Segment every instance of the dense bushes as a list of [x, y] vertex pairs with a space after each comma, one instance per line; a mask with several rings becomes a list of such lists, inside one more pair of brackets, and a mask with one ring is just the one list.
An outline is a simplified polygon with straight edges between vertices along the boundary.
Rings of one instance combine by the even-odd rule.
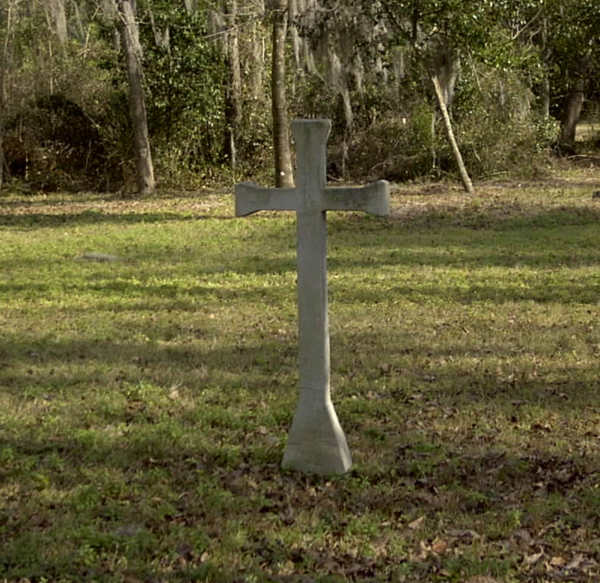
[[[6, 159], [12, 176], [26, 182], [33, 189], [119, 189], [133, 182], [132, 152], [125, 88], [113, 80], [104, 93], [105, 99], [88, 113], [84, 108], [88, 103], [79, 104], [60, 94], [41, 98], [30, 104], [7, 124]], [[214, 52], [199, 62], [185, 59], [186, 49], [176, 47], [169, 58], [179, 53], [182, 59], [169, 64], [173, 73], [165, 73], [165, 55], [158, 51], [149, 51], [147, 72], [149, 104], [149, 122], [156, 166], [163, 185], [193, 186], [227, 174], [224, 146], [225, 125], [221, 90], [222, 64]], [[532, 106], [533, 96], [515, 78], [503, 78], [489, 70], [475, 84], [473, 75], [464, 75], [458, 88], [453, 113], [457, 133], [466, 163], [473, 177], [480, 178], [503, 172], [529, 173], [536, 169], [536, 155], [540, 160], [557, 137], [557, 122], [543, 119]], [[389, 93], [370, 88], [367, 92], [354, 95], [357, 116], [347, 147], [346, 174], [351, 179], [383, 177], [397, 181], [427, 176], [437, 178], [455, 172], [455, 165], [431, 96], [425, 90], [400, 105]], [[339, 98], [325, 91], [317, 92], [315, 81], [298, 86], [293, 106], [298, 115], [316, 114], [332, 118], [334, 122], [330, 159], [332, 176], [341, 177], [344, 128]], [[259, 167], [270, 165], [270, 110], [246, 107], [244, 124], [242, 158], [255, 174]]]
[[[38, 15], [20, 23], [18, 53], [7, 78], [10, 100], [2, 115], [5, 175], [34, 190], [127, 189], [134, 184], [134, 168], [126, 82], [113, 21], [90, 18], [79, 36], [51, 51], [52, 43], [37, 39], [33, 28], [44, 26]], [[238, 179], [247, 174], [270, 174], [272, 156], [267, 23], [241, 16], [240, 41], [245, 56], [242, 65], [243, 79], [248, 80], [257, 64], [249, 56], [257, 45], [263, 49], [260, 90], [242, 85], [241, 114], [235, 121], [237, 167], [232, 172], [228, 140], [232, 124], [226, 92], [230, 73], [225, 40], [230, 30], [226, 22], [211, 22], [211, 11], [207, 8], [190, 13], [184, 4], [155, 0], [152, 11], [140, 18], [140, 37], [144, 52], [146, 104], [156, 173], [162, 186], [195, 187], [208, 181]], [[381, 66], [346, 75], [354, 114], [350, 123], [337, 85], [330, 80], [324, 62], [306, 70], [296, 63], [289, 67], [290, 117], [327, 117], [333, 119], [329, 171], [332, 178], [360, 179], [382, 177], [397, 181], [426, 177], [437, 178], [456, 173], [456, 165], [446, 138], [426, 67], [406, 51], [401, 71], [382, 47], [378, 54]], [[484, 59], [464, 59], [450, 112], [466, 166], [474, 179], [507, 173], [534, 174], [558, 139], [558, 121], [543, 114], [531, 88], [536, 86], [534, 67], [523, 60], [516, 66], [483, 64]]]
[[[451, 113], [464, 159], [471, 175], [480, 179], [503, 173], [526, 175], [534, 174], [547, 162], [551, 147], [558, 137], [559, 123], [551, 118], [544, 118], [536, 109], [535, 97], [516, 75], [501, 73], [489, 68], [480, 67], [478, 71], [463, 70], [457, 89]], [[396, 181], [400, 181], [424, 177], [438, 178], [456, 173], [456, 165], [446, 138], [438, 110], [427, 86], [428, 79], [424, 78], [420, 80], [420, 92], [410, 96], [402, 89], [393, 89], [401, 98], [395, 100], [389, 90], [355, 96], [357, 100], [362, 100], [362, 106], [356, 109], [364, 115], [357, 116], [356, 125], [348, 152], [348, 169], [353, 179], [383, 177]]]

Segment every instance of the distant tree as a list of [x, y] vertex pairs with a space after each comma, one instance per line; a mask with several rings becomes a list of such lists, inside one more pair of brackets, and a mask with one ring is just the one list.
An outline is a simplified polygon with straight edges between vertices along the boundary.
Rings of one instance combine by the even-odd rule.
[[571, 151], [574, 145], [576, 128], [582, 112], [586, 95], [597, 85], [596, 79], [600, 65], [600, 45], [597, 32], [600, 27], [600, 3], [595, 0], [503, 0], [493, 7], [498, 19], [502, 20], [507, 32], [507, 43], [522, 47], [522, 52], [537, 56], [537, 69], [534, 65], [529, 71], [532, 79], [532, 86], [538, 96], [540, 113], [547, 119], [553, 114], [562, 123], [558, 143], [564, 151]]
[[256, 0], [251, 3], [249, 12], [251, 18], [248, 29], [248, 41], [250, 45], [248, 67], [249, 72], [247, 81], [249, 91], [250, 99], [256, 103], [260, 103], [263, 99], [263, 86], [265, 75], [265, 38], [264, 29], [262, 23], [262, 18], [265, 12], [265, 0]]
[[67, 13], [64, 0], [48, 0], [43, 6], [49, 30], [53, 30], [56, 36], [60, 47], [64, 48], [68, 40]]
[[144, 49], [144, 84], [146, 91], [149, 129], [157, 165], [164, 179], [179, 181], [193, 179], [194, 175], [204, 174], [225, 161], [232, 167], [232, 153], [238, 161], [240, 156], [238, 141], [241, 131], [239, 127], [232, 128], [229, 121], [239, 113], [241, 106], [232, 96], [234, 81], [227, 50], [231, 42], [227, 16], [223, 12], [224, 5], [220, 4], [209, 10], [198, 4], [190, 4], [190, 12], [183, 3], [167, 0], [154, 0], [140, 9], [140, 41]]
[[286, 42], [288, 23], [287, 0], [271, 0], [272, 38], [272, 61], [271, 82], [273, 129], [273, 140], [275, 175], [275, 182], [277, 187], [286, 187], [293, 186], [293, 172], [290, 148], [289, 129], [289, 121], [286, 86]]
[[430, 82], [443, 119], [446, 132], [465, 190], [473, 193], [473, 186], [462, 158], [454, 132], [450, 111], [462, 56], [481, 44], [487, 25], [488, 3], [477, 0], [382, 0], [375, 2], [364, 0], [351, 0], [338, 10], [335, 0], [322, 0], [323, 7], [312, 30], [303, 29], [310, 35], [323, 39], [329, 44], [328, 51], [329, 69], [335, 73], [329, 76], [342, 96], [347, 128], [351, 125], [352, 113], [348, 88], [348, 76], [357, 78], [356, 66], [364, 70], [363, 62], [371, 62], [370, 70], [381, 76], [384, 83], [387, 73], [384, 60], [396, 52], [403, 55], [408, 52], [414, 61], [425, 73]]
[[241, 64], [239, 44], [238, 15], [238, 0], [224, 0], [224, 13], [226, 17], [227, 37], [225, 54], [226, 58], [227, 82], [225, 94], [225, 108], [227, 135], [226, 151], [229, 157], [231, 166], [234, 171], [237, 166], [237, 153], [238, 135], [242, 119], [242, 85]]
[[129, 107], [134, 136], [134, 148], [136, 167], [136, 176], [139, 194], [151, 194], [155, 189], [154, 171], [151, 152], [143, 84], [142, 49], [139, 39], [139, 31], [136, 16], [136, 7], [135, 0], [118, 0], [119, 16], [119, 27], [125, 60], [129, 87]]
[[554, 100], [561, 123], [560, 144], [568, 150], [574, 145], [577, 124], [581, 116], [586, 93], [594, 84], [600, 68], [600, 39], [598, 35], [600, 28], [600, 3], [596, 0], [546, 0], [544, 7], [545, 23], [549, 31], [545, 37], [546, 53], [546, 62], [550, 72], [550, 81], [553, 85]]
[[15, 15], [15, 10], [18, 0], [8, 0], [6, 4], [0, 8], [0, 38], [1, 42], [0, 51], [0, 190], [2, 190], [4, 182], [5, 161], [4, 148], [4, 131], [6, 120], [6, 115], [8, 96], [7, 82], [8, 72], [11, 65], [11, 47], [13, 32], [13, 26]]

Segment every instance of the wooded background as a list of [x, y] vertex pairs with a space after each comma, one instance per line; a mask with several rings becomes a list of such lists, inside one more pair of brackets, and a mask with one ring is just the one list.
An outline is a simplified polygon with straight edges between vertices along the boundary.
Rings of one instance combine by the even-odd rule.
[[293, 180], [288, 119], [295, 117], [331, 117], [330, 179], [441, 177], [457, 173], [468, 191], [471, 178], [538, 172], [548, 154], [575, 155], [575, 129], [582, 116], [594, 121], [599, 103], [600, 5], [596, 0], [86, 0], [4, 0], [0, 5], [0, 184], [32, 190], [85, 189], [153, 192], [157, 180], [166, 187], [191, 188], [263, 174], [283, 186]]

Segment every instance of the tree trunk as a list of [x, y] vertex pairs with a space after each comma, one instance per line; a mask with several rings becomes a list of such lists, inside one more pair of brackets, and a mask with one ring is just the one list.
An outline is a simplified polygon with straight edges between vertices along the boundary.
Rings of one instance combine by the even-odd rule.
[[64, 47], [67, 41], [67, 22], [65, 6], [63, 0], [49, 0], [51, 16], [54, 23], [54, 28], [58, 39], [61, 46]]
[[119, 5], [120, 11], [119, 15], [121, 38], [125, 56], [129, 88], [129, 103], [130, 115], [134, 133], [134, 145], [136, 168], [136, 175], [139, 194], [152, 194], [155, 189], [155, 181], [149, 137], [145, 101], [143, 87], [142, 55], [135, 9], [135, 0], [121, 0]]
[[560, 144], [569, 148], [573, 148], [576, 136], [576, 127], [582, 112], [584, 101], [584, 78], [579, 78], [569, 93], [562, 122], [560, 138]]
[[[4, 153], [4, 121], [0, 117], [0, 192], [3, 190], [4, 182], [5, 156]], [[1, 110], [4, 106], [0, 101], [0, 108]]]
[[437, 115], [434, 110], [431, 115], [430, 134], [430, 146], [432, 166], [432, 171], [436, 173], [437, 167], [436, 139], [436, 127]]
[[251, 20], [249, 37], [251, 45], [248, 81], [251, 98], [262, 103], [264, 101], [263, 82], [263, 77], [265, 66], [265, 39], [263, 33], [263, 27], [259, 20], [264, 14], [265, 9], [264, 0], [259, 0], [256, 4], [255, 13], [255, 17]]
[[287, 32], [287, 0], [272, 0], [272, 80], [271, 84], [273, 127], [273, 137], [275, 172], [275, 181], [276, 187], [293, 187], [293, 174], [289, 135], [289, 120], [287, 104], [286, 83], [285, 43]]
[[442, 115], [447, 135], [449, 141], [458, 167], [462, 183], [465, 190], [468, 194], [474, 194], [474, 189], [470, 177], [468, 173], [456, 140], [454, 134], [443, 91], [438, 78], [435, 74], [431, 77], [440, 110]]
[[[313, 48], [309, 40], [300, 37], [300, 46], [301, 50], [300, 59], [303, 69], [310, 74], [318, 75]], [[297, 14], [302, 17], [308, 28], [313, 28], [315, 25], [315, 12], [317, 11], [316, 0], [296, 0], [296, 6]]]
[[184, 4], [187, 12], [190, 16], [194, 14], [196, 12], [197, 8], [197, 0], [184, 0]]
[[433, 60], [433, 68], [434, 74], [438, 79], [444, 102], [447, 110], [451, 110], [454, 97], [456, 82], [457, 82], [460, 69], [460, 59], [456, 51], [450, 46], [444, 43], [438, 43]]
[[550, 117], [551, 89], [549, 71], [550, 67], [548, 63], [551, 57], [550, 52], [547, 47], [548, 31], [548, 18], [543, 18], [541, 29], [541, 53], [543, 65], [547, 65], [543, 69], [543, 75], [541, 91], [541, 113], [544, 120], [548, 120]]
[[5, 27], [0, 56], [0, 191], [3, 189], [5, 176], [5, 168], [6, 164], [4, 152], [4, 130], [6, 114], [7, 96], [7, 72], [9, 65], [13, 18], [13, 5], [12, 0], [9, 0], [5, 9], [6, 13], [5, 18], [0, 8], [0, 22], [5, 21]]
[[237, 25], [237, 15], [238, 9], [237, 0], [226, 0], [224, 8], [227, 21], [227, 35], [226, 58], [229, 77], [225, 97], [226, 137], [225, 150], [229, 159], [232, 170], [236, 170], [237, 162], [237, 134], [239, 130], [242, 117], [242, 87], [239, 42], [239, 37]]
[[[4, 183], [5, 155], [4, 154], [4, 132], [6, 104], [6, 76], [8, 44], [8, 30], [6, 30], [2, 53], [0, 56], [0, 191], [2, 191]], [[8, 9], [10, 15], [10, 5]]]
[[549, 74], [545, 73], [543, 79], [542, 83], [541, 106], [541, 112], [543, 119], [548, 120], [550, 117], [550, 106], [551, 90]]
[[288, 0], [288, 9], [291, 41], [294, 58], [294, 62], [296, 69], [300, 69], [301, 59], [301, 39], [296, 24], [296, 19], [298, 15], [298, 9], [297, 0]]

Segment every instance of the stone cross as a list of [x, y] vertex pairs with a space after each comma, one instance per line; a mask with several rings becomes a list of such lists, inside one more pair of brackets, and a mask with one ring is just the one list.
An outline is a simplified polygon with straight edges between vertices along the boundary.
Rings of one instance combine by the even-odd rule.
[[261, 210], [288, 210], [297, 212], [297, 252], [299, 331], [299, 398], [282, 463], [283, 467], [318, 474], [342, 474], [351, 467], [351, 454], [331, 400], [330, 389], [330, 353], [328, 323], [327, 272], [326, 265], [327, 243], [326, 210], [359, 210], [382, 216], [389, 214], [389, 189], [387, 181], [379, 181], [363, 187], [326, 187], [326, 145], [331, 126], [330, 120], [295, 120], [292, 125], [296, 148], [296, 188], [264, 188], [251, 183], [237, 184], [235, 190], [235, 216], [245, 216]]

